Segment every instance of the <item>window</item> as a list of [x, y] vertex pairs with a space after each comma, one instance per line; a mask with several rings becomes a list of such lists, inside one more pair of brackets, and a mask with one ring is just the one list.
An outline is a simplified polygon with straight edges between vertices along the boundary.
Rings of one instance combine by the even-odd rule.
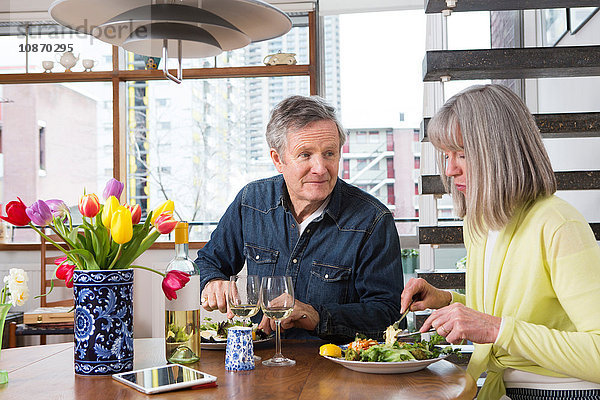
[[[112, 151], [113, 135], [106, 135], [105, 124], [112, 125], [112, 109], [106, 110], [103, 105], [112, 95], [111, 83], [84, 83], [5, 84], [0, 87], [3, 96], [13, 101], [2, 105], [2, 116], [4, 172], [0, 203], [5, 204], [18, 196], [30, 203], [36, 199], [61, 198], [72, 208], [77, 209], [78, 201], [84, 190], [100, 194], [106, 182], [112, 175], [113, 155]], [[15, 229], [13, 240], [17, 242], [38, 241], [38, 237], [27, 229]], [[35, 153], [24, 156], [26, 150]]]
[[[314, 39], [315, 19], [309, 21], [296, 26], [284, 37], [262, 42], [209, 59], [184, 59], [185, 79], [181, 86], [157, 77], [155, 73], [145, 71], [140, 58], [119, 50], [120, 69], [113, 70], [112, 46], [84, 35], [29, 35], [29, 43], [39, 45], [48, 41], [57, 44], [73, 45], [73, 53], [80, 58], [67, 83], [61, 74], [65, 68], [55, 60], [51, 73], [43, 74], [42, 61], [54, 60], [54, 52], [7, 53], [0, 61], [0, 95], [16, 101], [1, 105], [3, 173], [1, 204], [19, 197], [57, 198], [56, 182], [63, 182], [59, 194], [72, 208], [76, 206], [83, 189], [100, 194], [106, 182], [113, 174], [126, 181], [128, 201], [145, 202], [150, 209], [166, 196], [172, 196], [182, 217], [192, 222], [191, 240], [205, 240], [225, 209], [242, 185], [253, 179], [275, 173], [266, 148], [264, 130], [271, 109], [277, 101], [291, 94], [316, 94], [314, 68], [308, 65], [310, 41]], [[325, 28], [327, 78], [323, 80], [333, 97], [329, 100], [341, 113], [340, 66], [341, 17], [331, 16], [332, 23]], [[276, 72], [263, 64], [264, 55], [278, 51], [296, 53], [297, 66], [279, 66]], [[36, 142], [43, 138], [44, 145], [33, 159], [35, 165], [25, 165], [15, 149], [25, 141], [37, 152]], [[22, 36], [0, 36], [0, 46], [13, 50], [26, 41]], [[38, 241], [37, 236], [23, 231], [15, 233], [15, 241]], [[81, 62], [86, 57], [97, 61], [91, 72], [84, 72]], [[31, 98], [42, 99], [33, 111], [22, 106]], [[126, 89], [119, 92], [112, 82], [114, 75]], [[121, 122], [124, 132], [112, 126], [113, 117]], [[45, 166], [46, 176], [38, 177], [38, 164]], [[38, 130], [37, 119], [46, 121], [44, 129]], [[25, 187], [24, 182], [34, 182], [34, 177], [42, 183]], [[203, 231], [198, 228], [200, 224], [210, 227]], [[174, 60], [170, 60], [169, 67], [175, 68]], [[381, 124], [364, 126], [373, 129]], [[207, 74], [218, 74], [206, 79]], [[365, 130], [364, 141], [369, 141]], [[16, 79], [10, 74], [20, 74]]]
[[368, 164], [368, 160], [364, 159], [357, 159], [357, 172], [359, 172], [363, 170], [367, 165]]
[[[128, 113], [128, 145], [127, 149], [128, 181], [134, 190], [131, 200], [139, 203], [143, 209], [151, 209], [166, 200], [166, 193], [172, 193], [171, 200], [175, 201], [179, 218], [200, 223], [191, 233], [191, 240], [206, 240], [229, 204], [244, 185], [253, 180], [277, 174], [270, 159], [264, 133], [271, 108], [267, 106], [268, 96], [273, 86], [285, 88], [293, 87], [292, 82], [308, 82], [308, 77], [290, 77], [270, 78], [227, 78], [206, 80], [196, 79], [186, 79], [172, 92], [173, 83], [169, 81], [149, 81], [143, 87], [129, 93], [127, 107], [136, 111]], [[155, 93], [161, 93], [164, 100], [171, 106], [163, 112], [158, 110], [154, 112], [139, 99], [153, 98]], [[281, 93], [285, 97], [294, 94], [309, 95], [308, 92], [294, 90]], [[251, 100], [247, 94], [252, 90], [257, 90], [259, 95]], [[212, 107], [202, 107], [209, 102]]]
[[542, 10], [542, 42], [544, 46], [553, 46], [557, 44], [567, 32], [567, 9], [561, 8], [557, 8], [553, 9], [546, 9]]
[[380, 135], [379, 131], [369, 131], [369, 143], [374, 143], [372, 144], [379, 143], [380, 139]]
[[157, 129], [166, 130], [170, 130], [171, 128], [171, 121], [158, 121], [157, 124]]
[[[324, 26], [325, 41], [331, 36], [331, 46], [323, 46], [325, 67], [326, 98], [340, 109], [342, 125], [349, 130], [348, 154], [363, 157], [356, 162], [356, 170], [343, 178], [353, 183], [378, 188], [376, 196], [393, 211], [395, 218], [414, 218], [413, 200], [415, 196], [412, 179], [413, 163], [412, 143], [414, 130], [421, 125], [423, 104], [422, 100], [423, 88], [421, 67], [425, 48], [425, 15], [423, 10], [407, 11], [362, 12], [326, 16]], [[402, 52], [390, 52], [388, 38], [403, 38], [410, 37], [411, 41], [403, 41]], [[415, 223], [397, 222], [398, 233], [415, 233]], [[353, 181], [354, 176], [376, 157], [382, 157], [378, 164]], [[385, 60], [381, 62], [369, 63], [368, 73], [365, 72], [365, 53], [378, 57], [383, 56]], [[364, 32], [369, 32], [368, 38], [364, 36]], [[383, 40], [372, 41], [375, 37]]]
[[359, 144], [363, 144], [367, 142], [367, 133], [364, 131], [357, 131], [356, 134], [355, 139], [356, 137], [356, 143]]

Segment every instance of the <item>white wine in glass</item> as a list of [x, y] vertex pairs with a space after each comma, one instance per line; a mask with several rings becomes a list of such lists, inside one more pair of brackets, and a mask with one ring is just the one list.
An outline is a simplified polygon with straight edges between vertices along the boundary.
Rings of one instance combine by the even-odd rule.
[[269, 318], [275, 320], [276, 328], [276, 354], [271, 358], [262, 362], [264, 366], [294, 366], [296, 362], [283, 356], [281, 352], [280, 324], [282, 319], [289, 317], [292, 313], [295, 301], [293, 285], [291, 277], [287, 276], [262, 277], [260, 297], [261, 299], [261, 308], [264, 314]]
[[[227, 299], [229, 307], [233, 314], [244, 319], [244, 325], [253, 326], [250, 318], [258, 313], [260, 305], [260, 281], [258, 275], [250, 275], [246, 276], [231, 276], [230, 279], [227, 294]], [[254, 356], [255, 361], [260, 361], [261, 357]]]

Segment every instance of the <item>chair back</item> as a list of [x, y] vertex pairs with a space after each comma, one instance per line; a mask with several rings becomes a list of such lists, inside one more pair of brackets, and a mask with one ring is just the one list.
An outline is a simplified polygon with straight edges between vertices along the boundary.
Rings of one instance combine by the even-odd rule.
[[[54, 263], [55, 259], [64, 255], [55, 248], [53, 244], [42, 237], [41, 242], [41, 294], [47, 293], [53, 285], [53, 291], [50, 295], [40, 297], [40, 307], [47, 307], [73, 306], [74, 305], [72, 288], [67, 288], [64, 281], [56, 278], [54, 274], [56, 267]], [[64, 248], [67, 248], [67, 245], [58, 235], [46, 233], [49, 237]], [[55, 294], [60, 291], [59, 295]]]

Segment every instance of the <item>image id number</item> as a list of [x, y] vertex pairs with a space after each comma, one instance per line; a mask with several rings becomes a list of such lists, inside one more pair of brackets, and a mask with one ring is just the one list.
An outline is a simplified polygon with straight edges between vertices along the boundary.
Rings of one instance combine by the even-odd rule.
[[73, 51], [73, 44], [55, 44], [45, 43], [39, 44], [19, 44], [19, 52], [56, 52]]

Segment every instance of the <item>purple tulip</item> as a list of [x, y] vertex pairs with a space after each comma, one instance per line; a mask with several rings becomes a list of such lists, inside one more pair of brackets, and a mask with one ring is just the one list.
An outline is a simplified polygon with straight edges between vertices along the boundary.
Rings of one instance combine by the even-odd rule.
[[113, 178], [111, 178], [107, 183], [104, 190], [103, 194], [104, 200], [107, 200], [109, 197], [114, 196], [119, 200], [121, 195], [124, 188], [124, 184], [117, 180]]
[[54, 217], [63, 221], [69, 212], [69, 209], [65, 202], [61, 200], [57, 199], [52, 199], [50, 200], [46, 200], [45, 204], [46, 203], [50, 209], [51, 212]]
[[52, 221], [53, 217], [52, 213], [48, 205], [42, 200], [38, 200], [29, 207], [26, 208], [26, 213], [29, 217], [33, 223], [39, 226], [46, 226]]

